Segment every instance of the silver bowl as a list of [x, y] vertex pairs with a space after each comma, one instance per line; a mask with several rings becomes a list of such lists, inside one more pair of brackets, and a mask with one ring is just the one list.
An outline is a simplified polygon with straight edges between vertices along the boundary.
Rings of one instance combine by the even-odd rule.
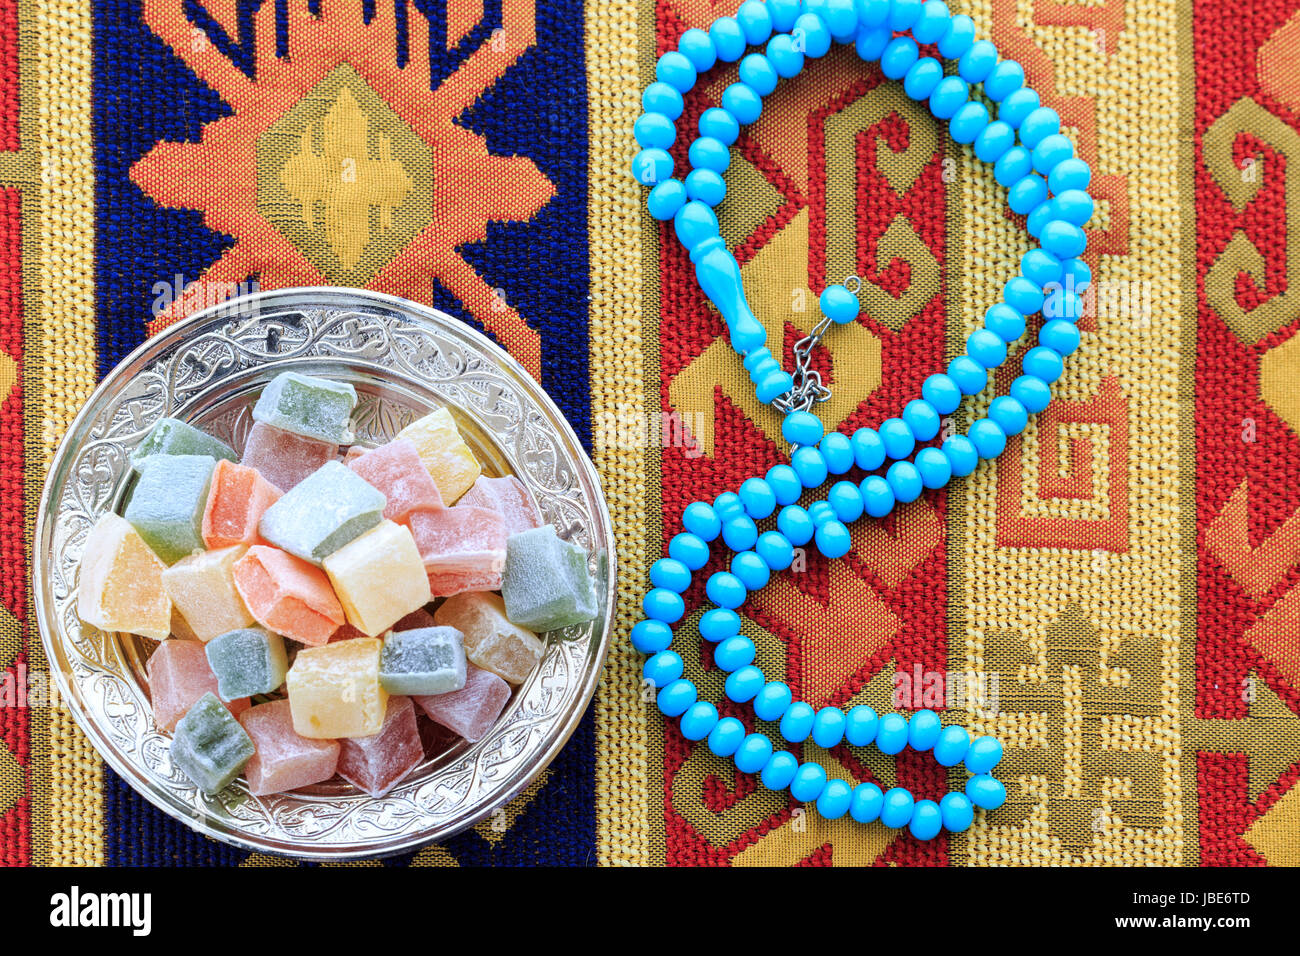
[[[143, 344], [106, 377], [68, 430], [47, 476], [36, 525], [34, 584], [36, 614], [47, 658], [65, 702], [104, 760], [150, 802], [195, 830], [236, 846], [316, 860], [388, 855], [447, 838], [489, 816], [527, 786], [559, 752], [583, 716], [606, 654], [615, 595], [614, 535], [595, 469], [557, 407], [521, 366], [487, 338], [441, 312], [386, 295], [333, 288], [304, 288], [245, 296], [194, 315]], [[360, 396], [354, 425], [359, 443], [378, 444], [433, 407], [448, 406], [488, 475], [514, 473], [534, 492], [546, 521], [587, 551], [602, 608], [595, 621], [547, 633], [542, 662], [516, 693], [490, 733], [474, 745], [461, 741], [430, 757], [387, 796], [376, 799], [339, 780], [272, 797], [252, 797], [243, 778], [211, 798], [196, 789], [169, 759], [169, 737], [153, 723], [145, 663], [156, 642], [128, 634], [103, 632], [82, 624], [77, 613], [77, 579], [87, 533], [103, 512], [122, 509], [131, 481], [130, 454], [155, 420], [166, 415], [188, 420], [241, 449], [255, 398], [266, 383], [286, 368], [352, 383]]]

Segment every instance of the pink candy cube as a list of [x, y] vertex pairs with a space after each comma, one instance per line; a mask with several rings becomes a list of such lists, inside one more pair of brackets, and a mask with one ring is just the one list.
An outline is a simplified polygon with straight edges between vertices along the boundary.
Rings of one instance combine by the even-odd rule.
[[462, 689], [445, 694], [414, 697], [415, 701], [433, 721], [472, 742], [480, 740], [491, 728], [510, 699], [511, 689], [507, 682], [493, 673], [468, 664], [466, 682]]
[[503, 515], [508, 536], [541, 526], [543, 522], [537, 502], [527, 487], [514, 476], [496, 478], [480, 476], [459, 501], [458, 505], [489, 508]]
[[458, 505], [454, 507], [415, 512], [410, 517], [410, 526], [426, 570], [430, 575], [469, 574], [480, 576], [486, 583], [476, 590], [494, 590], [500, 587], [500, 576], [504, 565], [507, 537], [504, 518], [499, 512], [484, 508]]
[[[160, 729], [172, 732], [182, 716], [207, 692], [218, 693], [218, 681], [208, 662], [205, 645], [199, 641], [173, 639], [162, 642], [146, 662], [154, 719]], [[239, 698], [226, 704], [231, 713], [237, 716], [249, 707], [249, 698]]]
[[252, 795], [262, 796], [296, 789], [324, 781], [335, 775], [341, 746], [337, 740], [306, 739], [294, 731], [289, 700], [275, 700], [251, 708], [240, 715], [239, 721], [254, 743], [257, 751], [244, 770]]
[[428, 574], [431, 592], [436, 597], [445, 597], [468, 592], [498, 590], [502, 584], [501, 571], [469, 572], [452, 571], [448, 572], [439, 572], [435, 571]]
[[338, 446], [286, 432], [261, 422], [255, 422], [248, 434], [241, 461], [243, 465], [254, 468], [269, 482], [283, 492], [287, 492], [326, 463], [336, 459]]
[[443, 501], [414, 444], [408, 439], [395, 439], [387, 444], [346, 461], [352, 470], [386, 496], [387, 504], [383, 513], [384, 517], [398, 523], [405, 522], [412, 511], [442, 507]]
[[383, 797], [423, 760], [424, 754], [411, 697], [390, 696], [381, 730], [374, 735], [341, 740], [337, 773], [373, 797]]

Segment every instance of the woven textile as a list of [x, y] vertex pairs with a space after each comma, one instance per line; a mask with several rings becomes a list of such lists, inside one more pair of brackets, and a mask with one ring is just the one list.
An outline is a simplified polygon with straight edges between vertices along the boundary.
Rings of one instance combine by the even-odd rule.
[[[882, 711], [927, 708], [1004, 740], [1008, 803], [959, 836], [931, 841], [807, 813], [666, 727], [640, 683], [640, 660], [625, 643], [648, 566], [662, 553], [686, 502], [720, 493], [782, 458], [777, 414], [759, 405], [672, 232], [643, 214], [642, 191], [627, 178], [639, 89], [682, 31], [736, 9], [729, 0], [0, 0], [0, 754], [0, 863], [283, 865], [200, 837], [152, 808], [99, 761], [64, 708], [53, 706], [28, 592], [31, 530], [44, 472], [60, 437], [98, 379], [154, 330], [239, 292], [308, 284], [362, 285], [435, 305], [494, 337], [540, 379], [594, 455], [618, 533], [621, 592], [613, 649], [590, 713], [557, 761], [501, 817], [387, 865], [522, 863], [689, 865], [1300, 865], [1300, 138], [1300, 0], [959, 1], [951, 4], [1019, 62], [1095, 171], [1088, 260], [1096, 280], [1057, 398], [995, 462], [879, 522], [861, 521], [846, 559], [804, 554], [743, 608], [762, 666], [815, 706], [867, 703]], [[866, 315], [831, 332], [813, 358], [834, 396], [817, 410], [828, 426], [848, 430], [894, 415], [979, 323], [1030, 242], [987, 168], [850, 48], [839, 48], [782, 86], [734, 146], [720, 218], [759, 316], [786, 356], [817, 319], [816, 296], [826, 284], [859, 275]], [[900, 784], [933, 799], [962, 781], [925, 758], [797, 747], [845, 780]], [[721, 700], [721, 676], [689, 627], [703, 600], [697, 585], [678, 641], [703, 697]], [[719, 65], [688, 99], [683, 130], [735, 80], [735, 66]], [[959, 428], [1011, 383], [1019, 346], [996, 381], [945, 428]]]

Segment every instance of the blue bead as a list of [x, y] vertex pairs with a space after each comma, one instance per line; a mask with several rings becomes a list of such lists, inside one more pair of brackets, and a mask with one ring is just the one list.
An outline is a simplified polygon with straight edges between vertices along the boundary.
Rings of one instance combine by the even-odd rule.
[[1008, 191], [1008, 204], [1013, 211], [1020, 214], [1027, 214], [1047, 198], [1047, 189], [1045, 180], [1036, 174], [1030, 173], [1012, 185]]
[[838, 520], [833, 520], [821, 525], [815, 531], [815, 543], [819, 552], [830, 559], [836, 559], [846, 555], [852, 546], [851, 536], [846, 526]]
[[709, 545], [696, 535], [685, 532], [675, 536], [669, 543], [669, 555], [684, 564], [693, 571], [702, 568], [708, 562], [709, 554]]
[[741, 635], [737, 635], [724, 640], [717, 645], [714, 650], [714, 663], [721, 669], [729, 673], [740, 669], [753, 663], [756, 655], [756, 647], [750, 639]]
[[730, 565], [731, 573], [741, 580], [748, 591], [759, 591], [769, 583], [771, 570], [768, 564], [754, 551], [741, 551], [734, 556]]
[[981, 391], [987, 383], [987, 369], [968, 356], [963, 355], [952, 360], [948, 365], [946, 374], [956, 383], [964, 395], [974, 395]]
[[688, 198], [686, 190], [682, 182], [674, 178], [664, 180], [653, 187], [647, 197], [647, 207], [651, 215], [659, 221], [665, 221], [673, 218], [682, 207]]
[[673, 717], [680, 716], [692, 705], [696, 702], [697, 694], [695, 686], [689, 679], [680, 678], [667, 685], [658, 692], [657, 703], [660, 711], [667, 716]]
[[910, 792], [900, 787], [895, 787], [885, 792], [880, 813], [880, 820], [885, 826], [895, 829], [901, 829], [909, 824], [914, 808], [914, 801]]
[[774, 494], [778, 505], [787, 505], [797, 501], [802, 493], [803, 488], [798, 476], [790, 466], [782, 464], [771, 467], [766, 474], [765, 479]]
[[884, 798], [883, 792], [876, 784], [868, 782], [860, 784], [854, 789], [850, 804], [849, 812], [852, 818], [860, 823], [871, 823], [879, 818], [883, 806]]
[[936, 408], [927, 401], [914, 399], [906, 404], [901, 416], [914, 435], [917, 441], [928, 441], [937, 435], [941, 425], [940, 415]]
[[1009, 280], [1003, 287], [1003, 299], [1012, 308], [1023, 315], [1032, 315], [1042, 309], [1044, 298], [1043, 290], [1025, 277], [1016, 276]]
[[752, 123], [758, 119], [761, 114], [762, 106], [761, 97], [754, 90], [744, 83], [733, 83], [724, 90], [721, 99], [721, 106], [733, 114], [739, 123], [746, 125]]
[[673, 633], [671, 628], [664, 622], [653, 619], [647, 619], [638, 622], [631, 630], [630, 639], [634, 647], [642, 653], [653, 654], [665, 649], [671, 644]]
[[674, 230], [679, 239], [688, 250], [692, 250], [701, 243], [719, 235], [717, 217], [711, 208], [704, 204], [696, 201], [688, 201], [674, 217]]
[[689, 28], [680, 36], [677, 49], [690, 60], [698, 74], [707, 71], [714, 65], [717, 59], [717, 52], [714, 42], [706, 32], [697, 28]]
[[861, 30], [855, 40], [855, 49], [859, 58], [866, 62], [875, 62], [879, 60], [885, 48], [893, 37], [892, 32], [886, 27], [876, 27]]
[[1054, 195], [1060, 195], [1069, 191], [1085, 191], [1091, 181], [1091, 170], [1089, 166], [1084, 160], [1074, 157], [1063, 160], [1052, 170], [1048, 177], [1049, 188]]
[[960, 106], [949, 121], [949, 128], [950, 134], [954, 141], [961, 144], [972, 144], [989, 123], [989, 115], [986, 107], [977, 101], [968, 101]]
[[1028, 113], [1019, 125], [1019, 133], [1022, 144], [1032, 151], [1044, 138], [1060, 132], [1060, 118], [1056, 111], [1049, 107], [1040, 106]]
[[656, 82], [649, 85], [642, 95], [642, 106], [644, 111], [661, 113], [673, 121], [679, 118], [684, 108], [684, 102], [681, 92], [665, 83]]
[[916, 42], [909, 36], [898, 36], [889, 42], [882, 53], [880, 63], [882, 73], [889, 79], [900, 80], [917, 60], [918, 52]]
[[708, 736], [708, 746], [711, 752], [720, 757], [730, 757], [735, 754], [746, 735], [743, 723], [735, 717], [724, 717], [717, 722]]
[[869, 515], [876, 518], [881, 518], [888, 514], [895, 504], [895, 496], [892, 488], [884, 478], [878, 475], [871, 475], [864, 479], [859, 487], [863, 497], [865, 511]]
[[787, 505], [778, 515], [777, 526], [780, 533], [784, 535], [794, 546], [801, 546], [811, 541], [815, 531], [815, 526], [807, 511], [798, 505]]
[[973, 20], [964, 13], [951, 18], [950, 28], [938, 42], [938, 48], [941, 55], [946, 59], [959, 59], [970, 47], [974, 41], [975, 33], [975, 26]]
[[1004, 303], [998, 303], [986, 310], [984, 323], [985, 328], [992, 332], [1005, 343], [1010, 343], [1015, 341], [1023, 335], [1026, 325], [1024, 316], [1019, 310]]
[[791, 464], [805, 488], [815, 488], [824, 483], [828, 475], [828, 469], [825, 458], [817, 447], [802, 446], [795, 449], [791, 456]]
[[[837, 42], [846, 43], [854, 39], [858, 28], [858, 18], [853, 0], [818, 0], [814, 11], [822, 18], [831, 34]], [[810, 10], [812, 5], [808, 4]]]
[[929, 44], [937, 42], [946, 34], [950, 27], [951, 16], [947, 6], [942, 0], [928, 0], [922, 7], [919, 15], [912, 28], [912, 33], [918, 43], [923, 44]]
[[1023, 67], [1016, 60], [1004, 60], [996, 64], [982, 84], [986, 95], [994, 102], [1000, 102], [1012, 93], [1024, 86], [1025, 76]]
[[727, 491], [719, 494], [714, 500], [712, 506], [714, 511], [721, 523], [736, 518], [743, 517], [745, 513], [744, 505], [739, 496], [736, 492]]
[[805, 59], [802, 50], [797, 47], [792, 37], [786, 33], [775, 35], [768, 44], [766, 50], [767, 57], [778, 75], [784, 78], [790, 78], [797, 75], [802, 71]]
[[814, 802], [819, 798], [825, 788], [827, 781], [827, 774], [825, 769], [820, 763], [806, 762], [800, 766], [789, 786], [791, 794], [797, 801], [804, 803]]
[[975, 806], [988, 810], [995, 810], [1005, 802], [1006, 792], [1004, 785], [996, 779], [988, 775], [978, 775], [970, 778], [967, 782], [965, 790], [967, 796]]
[[760, 669], [751, 665], [736, 671], [729, 675], [725, 682], [724, 688], [727, 698], [737, 703], [744, 703], [754, 699], [766, 683], [766, 679]]
[[866, 427], [857, 429], [850, 440], [853, 450], [855, 461], [858, 467], [868, 471], [878, 468], [884, 461], [886, 457], [885, 446], [877, 431]]
[[751, 53], [742, 60], [738, 71], [739, 79], [755, 90], [760, 96], [767, 96], [775, 90], [778, 83], [779, 77], [768, 58], [760, 53]]
[[737, 21], [731, 17], [721, 17], [713, 22], [709, 29], [709, 35], [714, 44], [717, 57], [724, 62], [734, 62], [742, 56], [747, 45], [744, 33]]
[[792, 29], [797, 18], [803, 10], [802, 0], [767, 0], [767, 7], [773, 23], [773, 30], [787, 33]]
[[802, 411], [794, 411], [785, 416], [782, 422], [782, 432], [784, 439], [792, 445], [810, 446], [817, 445], [824, 433], [824, 427], [819, 419], [810, 412]]
[[909, 30], [919, 18], [925, 0], [892, 0], [889, 18], [889, 26], [893, 31], [898, 32]]
[[1072, 223], [1061, 220], [1056, 220], [1046, 224], [1039, 241], [1044, 249], [1061, 259], [1070, 259], [1082, 254], [1086, 246], [1086, 235], [1080, 227]]
[[1022, 146], [1015, 146], [1005, 152], [994, 164], [994, 177], [998, 184], [1010, 188], [1032, 172], [1032, 154]]
[[1075, 257], [1062, 262], [1062, 273], [1061, 284], [1067, 290], [1082, 295], [1091, 281], [1091, 269], [1084, 261]]
[[670, 51], [661, 55], [656, 65], [656, 77], [658, 81], [666, 84], [681, 92], [686, 92], [694, 86], [698, 76], [697, 70], [688, 58], [682, 53], [675, 51]]
[[1053, 169], [1061, 162], [1073, 157], [1074, 149], [1073, 144], [1068, 137], [1059, 133], [1055, 133], [1044, 137], [1032, 151], [1035, 170], [1045, 177], [1049, 176]]
[[778, 721], [792, 702], [792, 695], [788, 686], [782, 682], [773, 681], [767, 683], [758, 693], [754, 700], [754, 713], [760, 719], [770, 721]]
[[876, 746], [883, 753], [889, 755], [895, 755], [899, 753], [906, 747], [908, 741], [907, 720], [899, 714], [892, 713], [881, 716], [876, 736]]
[[799, 766], [798, 760], [790, 752], [782, 750], [773, 753], [761, 771], [760, 778], [766, 788], [776, 791], [786, 790], [794, 778]]
[[894, 495], [896, 501], [900, 503], [909, 503], [917, 499], [921, 495], [924, 485], [919, 471], [911, 461], [897, 461], [887, 470], [886, 479]]
[[666, 149], [672, 145], [676, 137], [674, 122], [662, 113], [643, 113], [636, 121], [634, 125], [634, 136], [638, 144], [644, 148], [653, 148]]
[[1063, 363], [1060, 354], [1044, 346], [1037, 346], [1026, 353], [1022, 361], [1022, 369], [1027, 374], [1041, 379], [1050, 385], [1059, 379], [1063, 371]]
[[647, 592], [642, 601], [642, 608], [647, 617], [670, 624], [679, 621], [684, 613], [684, 603], [680, 594], [665, 588], [657, 587]]
[[691, 575], [690, 569], [680, 562], [671, 558], [661, 558], [652, 565], [649, 576], [653, 586], [680, 593], [690, 586]]
[[755, 547], [755, 551], [771, 570], [784, 570], [790, 567], [793, 559], [793, 546], [789, 539], [778, 531], [768, 531], [760, 535]]
[[921, 449], [915, 457], [914, 462], [925, 488], [934, 489], [943, 487], [952, 477], [952, 468], [948, 459], [940, 449], [931, 447]]
[[1063, 356], [1067, 356], [1076, 350], [1080, 342], [1080, 333], [1076, 325], [1072, 322], [1059, 319], [1054, 319], [1044, 324], [1039, 333], [1039, 343], [1049, 348]]
[[711, 575], [706, 584], [706, 593], [709, 599], [721, 608], [734, 609], [740, 607], [744, 602], [747, 596], [747, 592], [742, 582], [734, 575], [729, 572], [719, 571]]
[[986, 369], [994, 369], [1005, 361], [1007, 353], [1007, 343], [992, 331], [981, 327], [971, 334], [966, 341], [966, 354]]
[[812, 502], [808, 507], [808, 513], [815, 527], [819, 528], [828, 522], [836, 520], [836, 515], [834, 510], [828, 501], [823, 500]]
[[857, 484], [851, 481], [845, 480], [836, 483], [832, 486], [827, 495], [827, 500], [834, 512], [835, 518], [846, 524], [852, 523], [862, 516], [864, 509], [863, 499]]
[[692, 142], [688, 150], [689, 161], [696, 169], [708, 169], [721, 173], [726, 169], [730, 161], [730, 151], [726, 144], [710, 137], [699, 137]]
[[709, 735], [718, 722], [718, 713], [714, 704], [704, 701], [697, 701], [680, 717], [679, 728], [682, 734], [687, 740], [694, 741], [702, 740]]
[[903, 459], [912, 453], [917, 439], [912, 430], [902, 418], [890, 418], [880, 424], [879, 433], [889, 459]]
[[950, 119], [964, 103], [968, 102], [968, 85], [957, 76], [945, 76], [935, 87], [929, 99], [929, 107], [933, 115], [937, 118], [945, 120]]
[[921, 800], [916, 802], [909, 825], [909, 831], [917, 840], [926, 841], [932, 839], [938, 835], [942, 828], [942, 814], [938, 804], [930, 800]]
[[1028, 419], [1028, 412], [1021, 403], [1009, 395], [996, 397], [991, 403], [988, 412], [988, 417], [998, 425], [1007, 436], [1018, 434], [1026, 427]]
[[859, 315], [860, 307], [858, 298], [841, 284], [834, 284], [826, 287], [819, 297], [819, 306], [823, 314], [834, 322], [840, 324], [851, 322]]
[[1060, 260], [1041, 249], [1031, 249], [1020, 260], [1021, 275], [1030, 282], [1041, 288], [1055, 282], [1059, 282], [1063, 272]]
[[928, 100], [934, 89], [943, 76], [943, 69], [941, 64], [932, 57], [924, 57], [919, 59], [909, 67], [903, 79], [903, 86], [905, 94], [911, 99], [917, 101]]
[[849, 439], [840, 432], [830, 432], [821, 441], [818, 446], [826, 460], [828, 473], [837, 475], [846, 473], [853, 467], [855, 460], [853, 448]]
[[953, 477], [964, 477], [972, 473], [978, 464], [978, 451], [970, 440], [962, 435], [953, 435], [942, 443], [941, 449], [950, 464]]
[[1049, 222], [1059, 217], [1054, 199], [1049, 198], [1038, 205], [1027, 215], [1025, 227], [1031, 237], [1036, 238], [1040, 236], [1043, 228]]
[[726, 188], [725, 181], [719, 173], [709, 169], [699, 168], [693, 170], [686, 176], [685, 183], [686, 192], [690, 199], [702, 202], [712, 207], [717, 206], [725, 198]]
[[[1058, 194], [1053, 198], [1059, 218], [1078, 226], [1082, 226], [1090, 220], [1094, 212], [1095, 205], [1090, 196], [1082, 190], [1076, 189], [1069, 189]], [[1049, 175], [1049, 188], [1051, 179]]]
[[932, 710], [925, 709], [915, 712], [908, 721], [908, 742], [912, 749], [919, 751], [925, 751], [934, 747], [939, 737], [942, 727], [940, 718]]
[[642, 149], [633, 160], [632, 168], [634, 178], [643, 185], [653, 186], [672, 177], [674, 165], [672, 158], [665, 150], [656, 148]]
[[860, 29], [873, 29], [886, 26], [889, 17], [891, 5], [891, 0], [855, 0], [855, 9], [858, 15]]
[[725, 543], [733, 551], [743, 551], [752, 549], [757, 539], [758, 533], [754, 520], [746, 515], [742, 515], [724, 522], [722, 536]]
[[1006, 434], [996, 423], [987, 418], [982, 418], [975, 421], [968, 430], [968, 436], [978, 451], [981, 458], [990, 459], [996, 458], [1004, 450], [1006, 443]]
[[828, 781], [817, 800], [816, 805], [819, 815], [828, 820], [840, 819], [848, 812], [852, 796], [852, 789], [844, 780], [834, 779]]
[[779, 729], [784, 739], [792, 743], [802, 743], [811, 734], [816, 714], [813, 708], [805, 702], [793, 702], [781, 718]]
[[738, 634], [740, 630], [741, 623], [739, 615], [733, 610], [724, 608], [714, 608], [705, 612], [701, 617], [698, 627], [702, 637], [706, 640], [716, 643]]
[[958, 66], [959, 75], [967, 82], [973, 84], [982, 82], [989, 76], [997, 62], [998, 56], [997, 49], [989, 40], [977, 40], [959, 57]]
[[1031, 88], [1023, 87], [1008, 94], [1001, 102], [999, 106], [999, 118], [1004, 120], [1014, 128], [1019, 128], [1025, 118], [1040, 105], [1040, 98], [1038, 93]]
[[739, 131], [739, 124], [731, 114], [725, 110], [718, 107], [711, 107], [702, 113], [698, 122], [698, 130], [700, 135], [718, 140], [728, 146], [732, 145], [738, 137]]
[[962, 793], [953, 792], [946, 795], [940, 800], [939, 805], [944, 828], [950, 832], [957, 833], [966, 831], [973, 824], [973, 806], [969, 799]]
[[962, 396], [961, 390], [953, 380], [945, 374], [937, 373], [928, 377], [922, 385], [922, 397], [933, 406], [939, 415], [948, 415], [959, 407]]
[[824, 749], [829, 749], [837, 745], [843, 740], [846, 726], [846, 716], [839, 707], [827, 706], [816, 712], [812, 732], [812, 736], [815, 743]]
[[796, 44], [801, 44], [806, 56], [817, 58], [825, 55], [830, 49], [832, 38], [829, 30], [822, 19], [814, 14], [804, 13], [799, 16], [792, 31]]
[[754, 46], [765, 44], [770, 37], [773, 27], [772, 20], [766, 4], [757, 0], [746, 0], [740, 6], [736, 18], [740, 24], [748, 44]]
[[683, 511], [682, 522], [683, 526], [687, 531], [696, 535], [705, 541], [713, 541], [721, 531], [721, 521], [710, 504], [700, 501], [696, 501], [688, 505]]
[[967, 770], [974, 774], [982, 774], [989, 773], [998, 763], [1001, 759], [1003, 754], [1003, 745], [994, 737], [985, 735], [974, 739], [970, 744], [964, 760]]
[[854, 746], [866, 746], [875, 740], [879, 724], [879, 719], [874, 709], [866, 705], [859, 705], [847, 711], [844, 734], [847, 741]]
[[944, 767], [952, 767], [964, 760], [968, 747], [969, 739], [966, 730], [959, 726], [954, 725], [943, 728], [934, 747], [934, 756], [937, 763]]
[[771, 740], [763, 733], [751, 733], [742, 740], [735, 753], [734, 760], [738, 769], [746, 773], [758, 773], [773, 755], [773, 746]]
[[1008, 393], [1023, 405], [1030, 414], [1040, 412], [1046, 408], [1050, 402], [1051, 396], [1050, 389], [1046, 382], [1033, 376], [1023, 375], [1014, 380]]
[[979, 133], [974, 142], [974, 150], [977, 157], [984, 162], [991, 163], [995, 162], [1010, 149], [1015, 145], [1015, 132], [1008, 124], [1001, 120], [997, 120], [986, 125]]
[[774, 512], [777, 504], [776, 497], [772, 489], [764, 479], [752, 477], [742, 483], [738, 493], [747, 514], [755, 520], [760, 520], [769, 516]]

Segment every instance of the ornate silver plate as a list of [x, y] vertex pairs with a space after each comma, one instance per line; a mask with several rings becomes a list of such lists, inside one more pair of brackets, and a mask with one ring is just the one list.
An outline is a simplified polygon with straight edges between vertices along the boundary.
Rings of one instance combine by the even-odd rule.
[[[104, 759], [143, 796], [170, 815], [207, 835], [243, 847], [311, 859], [340, 859], [396, 853], [450, 836], [489, 816], [529, 784], [568, 740], [591, 698], [607, 649], [615, 591], [613, 532], [595, 470], [559, 410], [522, 367], [488, 339], [443, 313], [390, 296], [335, 288], [281, 290], [236, 299], [185, 320], [145, 343], [103, 380], [64, 438], [47, 477], [36, 527], [34, 586], [37, 617], [46, 654], [68, 707]], [[154, 725], [144, 664], [155, 643], [129, 634], [105, 633], [81, 624], [76, 607], [78, 574], [87, 533], [104, 511], [123, 508], [132, 479], [128, 456], [157, 418], [170, 415], [189, 421], [242, 448], [252, 405], [265, 383], [287, 368], [352, 383], [360, 396], [354, 424], [361, 443], [378, 444], [433, 407], [448, 406], [488, 474], [514, 473], [533, 490], [545, 517], [562, 536], [586, 548], [603, 604], [596, 621], [548, 633], [542, 663], [518, 690], [491, 733], [475, 745], [459, 742], [431, 757], [385, 798], [375, 800], [340, 780], [266, 799], [250, 795], [242, 779], [213, 798], [203, 795], [170, 763], [168, 736]]]

